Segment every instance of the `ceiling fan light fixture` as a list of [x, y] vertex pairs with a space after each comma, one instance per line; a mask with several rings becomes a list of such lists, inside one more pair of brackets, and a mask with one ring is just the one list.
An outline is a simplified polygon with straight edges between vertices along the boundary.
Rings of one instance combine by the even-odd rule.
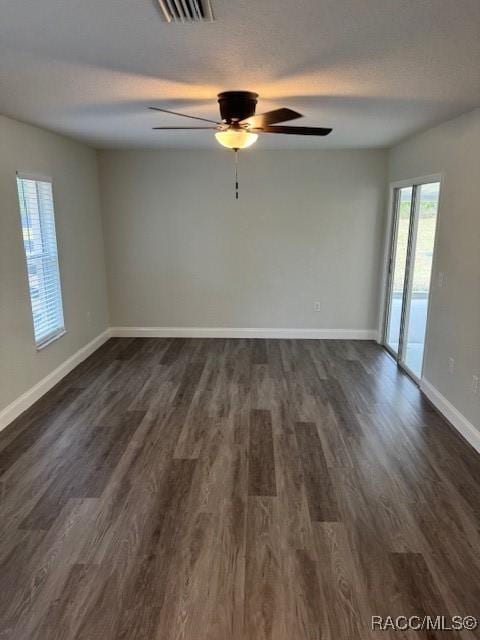
[[258, 138], [258, 134], [252, 133], [243, 129], [230, 128], [224, 131], [220, 131], [214, 134], [217, 140], [222, 146], [232, 149], [244, 149], [254, 144]]

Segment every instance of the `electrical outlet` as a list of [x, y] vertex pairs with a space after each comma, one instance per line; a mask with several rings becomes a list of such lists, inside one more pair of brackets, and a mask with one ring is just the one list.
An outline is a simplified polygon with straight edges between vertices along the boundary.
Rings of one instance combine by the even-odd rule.
[[439, 288], [443, 288], [446, 284], [446, 276], [445, 272], [439, 272], [438, 275], [438, 284]]
[[454, 372], [455, 366], [455, 362], [454, 358], [450, 357], [448, 363], [448, 371], [451, 376]]
[[321, 307], [320, 302], [316, 301], [318, 302], [314, 302], [314, 310], [315, 312], [319, 312], [321, 311]]
[[88, 311], [86, 313], [86, 319], [88, 324], [91, 324], [91, 313], [92, 312]]
[[472, 378], [472, 391], [474, 394], [478, 394], [480, 389], [479, 382], [479, 378], [477, 375], [473, 375]]

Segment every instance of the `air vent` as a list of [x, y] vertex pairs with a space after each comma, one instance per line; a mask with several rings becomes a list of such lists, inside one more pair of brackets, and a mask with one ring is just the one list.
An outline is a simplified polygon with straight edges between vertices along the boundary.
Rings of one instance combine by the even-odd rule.
[[184, 23], [201, 22], [212, 22], [214, 19], [212, 10], [210, 0], [157, 0], [165, 21], [170, 22]]

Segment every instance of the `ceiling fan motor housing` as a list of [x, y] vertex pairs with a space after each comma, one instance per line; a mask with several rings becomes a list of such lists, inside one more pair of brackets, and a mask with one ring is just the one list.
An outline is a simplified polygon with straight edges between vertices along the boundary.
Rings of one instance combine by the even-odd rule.
[[257, 93], [245, 91], [228, 91], [218, 94], [218, 101], [222, 120], [230, 124], [254, 116], [256, 107], [258, 95]]

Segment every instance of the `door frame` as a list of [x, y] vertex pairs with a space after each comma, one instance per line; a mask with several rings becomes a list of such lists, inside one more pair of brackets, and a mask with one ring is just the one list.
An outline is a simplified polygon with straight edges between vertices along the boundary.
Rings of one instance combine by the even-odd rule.
[[418, 190], [414, 188], [412, 192], [412, 199], [413, 219], [410, 224], [406, 260], [405, 282], [402, 303], [402, 313], [399, 343], [399, 353], [397, 354], [390, 348], [386, 341], [390, 295], [393, 282], [393, 263], [396, 235], [398, 227], [399, 211], [397, 196], [400, 189], [407, 187], [416, 187], [426, 184], [439, 182], [439, 194], [430, 279], [427, 309], [427, 319], [424, 348], [422, 362], [422, 376], [427, 350], [433, 276], [436, 271], [436, 252], [441, 204], [441, 197], [445, 179], [444, 174], [431, 174], [414, 178], [395, 181], [389, 183], [387, 219], [385, 233], [385, 247], [381, 281], [381, 287], [379, 313], [379, 324], [378, 341], [395, 360], [398, 366], [403, 370], [419, 385], [421, 379], [400, 360], [405, 329], [406, 309], [406, 304], [413, 283], [409, 266], [411, 262], [411, 257], [415, 250], [416, 239], [415, 235], [418, 222], [417, 209], [420, 203], [416, 197]]

